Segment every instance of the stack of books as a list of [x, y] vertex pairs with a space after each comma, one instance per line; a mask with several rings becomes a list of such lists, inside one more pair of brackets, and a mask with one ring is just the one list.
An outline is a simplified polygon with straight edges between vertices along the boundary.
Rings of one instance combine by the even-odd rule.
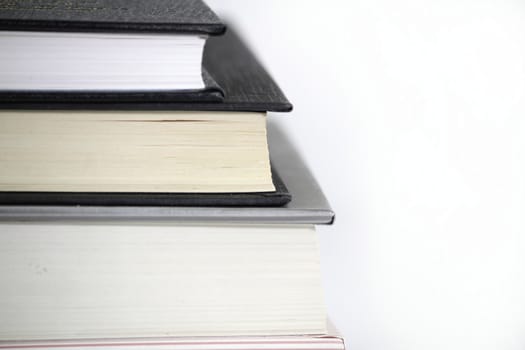
[[0, 226], [0, 349], [30, 349], [201, 350], [283, 350], [344, 350], [343, 341], [328, 324], [323, 300], [316, 224], [332, 224], [334, 216], [320, 188], [295, 149], [276, 125], [267, 122], [267, 112], [287, 112], [293, 108], [285, 95], [232, 28], [227, 28], [205, 3], [195, 0], [97, 0], [85, 2], [16, 0], [0, 3]]

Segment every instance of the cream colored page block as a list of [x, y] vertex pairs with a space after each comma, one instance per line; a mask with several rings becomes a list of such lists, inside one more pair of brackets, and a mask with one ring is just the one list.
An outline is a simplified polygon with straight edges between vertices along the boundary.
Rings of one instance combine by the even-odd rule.
[[7, 191], [169, 192], [244, 192], [273, 191], [266, 134], [266, 115], [260, 113], [148, 112], [21, 112], [0, 112], [0, 190]]
[[50, 339], [218, 335], [320, 334], [326, 332], [316, 233], [313, 226], [242, 226], [230, 227], [106, 225], [67, 225], [51, 224], [29, 225], [1, 224], [0, 229], [0, 340], [33, 339]]

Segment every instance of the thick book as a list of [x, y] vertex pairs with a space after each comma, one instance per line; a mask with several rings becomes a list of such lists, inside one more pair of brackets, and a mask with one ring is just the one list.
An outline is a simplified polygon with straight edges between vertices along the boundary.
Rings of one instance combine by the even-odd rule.
[[86, 2], [18, 0], [0, 3], [0, 46], [3, 50], [0, 56], [0, 101], [17, 102], [69, 101], [73, 102], [142, 101], [158, 102], [163, 101], [220, 101], [224, 98], [222, 90], [202, 66], [202, 55], [207, 36], [223, 34], [225, 26], [210, 8], [202, 0], [98, 0]]
[[99, 339], [162, 337], [326, 334], [327, 328], [319, 261], [318, 236], [313, 225], [215, 225], [195, 224], [177, 225], [158, 222], [153, 224], [121, 223], [49, 223], [19, 223], [0, 223], [0, 265], [0, 341]]
[[0, 145], [4, 151], [0, 159], [0, 203], [16, 205], [112, 205], [255, 206], [276, 206], [289, 202], [290, 196], [275, 170], [271, 169], [267, 140], [266, 117], [265, 113], [203, 112], [186, 112], [46, 111], [0, 111]]
[[210, 84], [223, 94], [223, 98], [221, 102], [214, 103], [199, 101], [202, 96], [192, 94], [175, 96], [169, 93], [135, 94], [89, 93], [83, 94], [70, 93], [54, 94], [41, 94], [26, 98], [21, 95], [16, 96], [12, 94], [9, 96], [0, 94], [0, 109], [76, 110], [129, 110], [133, 111], [142, 110], [176, 110], [219, 111], [290, 112], [293, 107], [279, 86], [236, 32], [229, 26], [225, 35], [210, 37], [204, 47], [203, 69], [209, 76]]

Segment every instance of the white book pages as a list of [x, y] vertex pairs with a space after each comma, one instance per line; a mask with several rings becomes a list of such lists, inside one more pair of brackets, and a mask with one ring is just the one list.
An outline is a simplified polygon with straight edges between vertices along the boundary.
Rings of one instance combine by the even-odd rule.
[[0, 90], [8, 91], [25, 90], [60, 91], [116, 91], [192, 90], [205, 88], [202, 76], [202, 57], [206, 37], [193, 35], [137, 34], [85, 33], [29, 32], [0, 31]]
[[140, 225], [129, 223], [116, 224], [21, 223], [0, 225], [0, 341], [24, 340], [91, 339], [184, 336], [223, 336], [326, 334], [326, 313], [324, 307], [319, 264], [318, 238], [313, 225], [257, 225], [235, 226], [171, 225], [162, 224]]

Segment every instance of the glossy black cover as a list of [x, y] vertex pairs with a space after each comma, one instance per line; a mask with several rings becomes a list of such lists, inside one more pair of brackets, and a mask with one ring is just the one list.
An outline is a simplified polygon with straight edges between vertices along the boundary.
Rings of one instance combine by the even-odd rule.
[[61, 100], [52, 100], [21, 103], [12, 99], [2, 99], [0, 93], [0, 109], [50, 109], [73, 110], [77, 109], [104, 110], [190, 110], [223, 111], [288, 112], [292, 110], [292, 105], [273, 79], [235, 32], [229, 27], [225, 35], [208, 38], [204, 52], [203, 67], [221, 88], [224, 93], [224, 98], [222, 102], [198, 101], [198, 97], [188, 98], [187, 102], [166, 98], [161, 101], [154, 101], [139, 98], [130, 101], [116, 93], [112, 94], [112, 98], [102, 101], [90, 99], [83, 101], [77, 99]]
[[187, 33], [217, 35], [225, 32], [225, 27], [216, 14], [201, 0], [92, 0], [82, 1], [60, 0], [2, 0], [0, 4], [0, 30], [25, 31], [91, 32], [151, 33]]
[[89, 192], [0, 192], [0, 205], [74, 205], [97, 206], [183, 206], [187, 207], [198, 206], [203, 207], [210, 206], [231, 207], [250, 206], [248, 207], [282, 206], [291, 201], [291, 195], [279, 176], [273, 170], [273, 180], [276, 191], [272, 192], [244, 193], [115, 193], [103, 192], [99, 193]]

